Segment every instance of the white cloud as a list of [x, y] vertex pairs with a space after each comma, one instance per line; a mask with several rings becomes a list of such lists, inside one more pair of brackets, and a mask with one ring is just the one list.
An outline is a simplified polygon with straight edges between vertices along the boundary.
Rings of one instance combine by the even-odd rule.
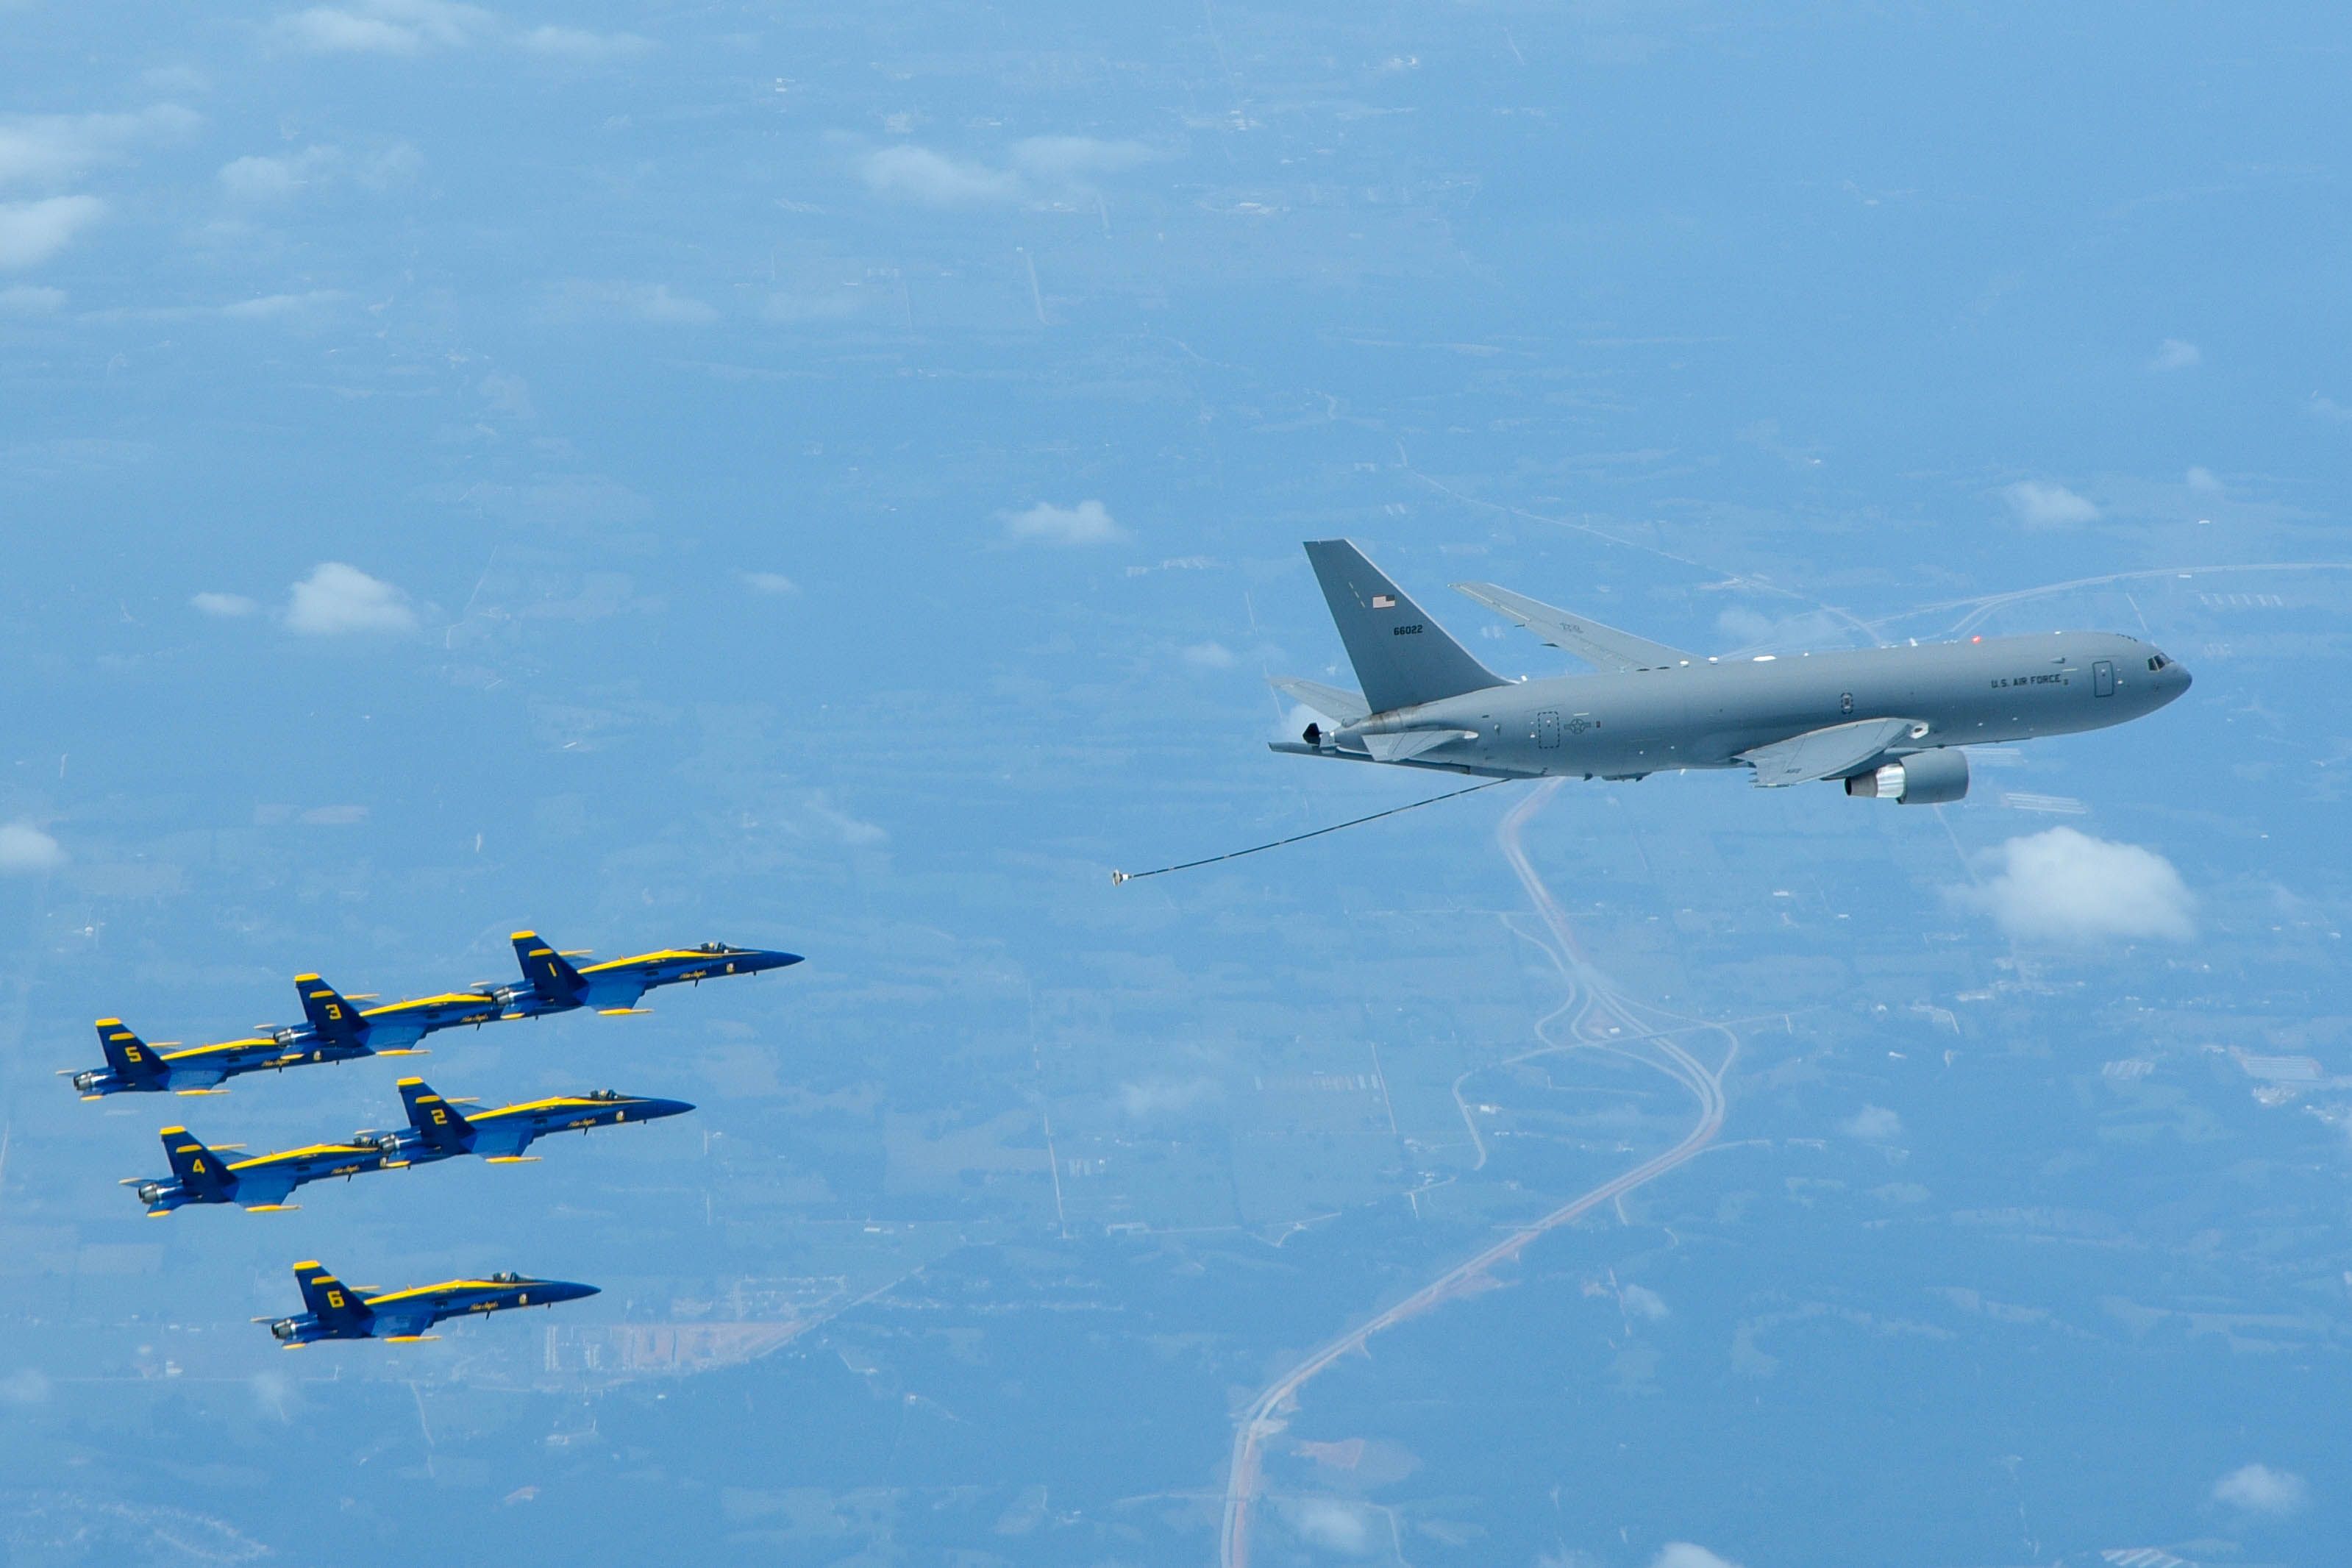
[[65, 863], [68, 857], [53, 837], [22, 821], [0, 826], [0, 873], [30, 873], [52, 870]]
[[50, 287], [18, 285], [0, 289], [0, 310], [15, 314], [48, 314], [62, 309], [68, 298], [64, 290]]
[[805, 805], [805, 813], [811, 822], [845, 846], [853, 847], [870, 847], [887, 842], [888, 833], [877, 824], [858, 818], [834, 806], [825, 792], [812, 792]]
[[673, 292], [668, 285], [574, 280], [559, 286], [555, 295], [554, 312], [561, 320], [619, 317], [656, 324], [677, 325], [703, 325], [718, 321], [719, 311], [700, 300]]
[[310, 184], [341, 158], [339, 149], [316, 144], [299, 153], [278, 156], [249, 155], [234, 160], [218, 170], [217, 180], [231, 199], [247, 204], [261, 204], [287, 200]]
[[2147, 848], [2093, 837], [2069, 826], [2011, 839], [1980, 858], [1989, 873], [1979, 885], [1950, 890], [1955, 902], [1990, 914], [2006, 935], [2020, 941], [2075, 944], [2141, 938], [2183, 941], [2192, 937], [2195, 900], [2168, 859]]
[[495, 410], [515, 418], [526, 420], [535, 418], [537, 413], [527, 381], [519, 375], [509, 373], [492, 372], [485, 376], [479, 386], [481, 394]]
[[1053, 199], [1089, 191], [1096, 177], [1125, 172], [1160, 155], [1142, 142], [1078, 136], [1041, 136], [1018, 141], [1009, 152], [1009, 166], [1001, 167], [977, 160], [957, 158], [909, 142], [870, 151], [861, 161], [861, 173], [869, 189], [878, 195], [938, 206], [962, 206]]
[[1112, 542], [1129, 537], [1099, 500], [1088, 500], [1066, 508], [1041, 501], [1026, 510], [1008, 516], [1005, 521], [1007, 537], [1016, 542], [1030, 542], [1071, 546]]
[[257, 607], [255, 601], [243, 595], [208, 591], [194, 594], [189, 601], [192, 606], [205, 615], [224, 618], [234, 618], [251, 615]]
[[1622, 1307], [1628, 1315], [1652, 1321], [1663, 1320], [1670, 1314], [1668, 1306], [1657, 1292], [1637, 1283], [1622, 1286], [1619, 1295]]
[[1034, 179], [1075, 184], [1093, 175], [1119, 173], [1150, 161], [1157, 155], [1152, 149], [1139, 142], [1105, 140], [1082, 136], [1045, 136], [1024, 139], [1013, 148], [1013, 164]]
[[2187, 470], [2185, 481], [2190, 490], [2204, 493], [2218, 493], [2223, 489], [2222, 484], [2211, 470], [2201, 466], [2193, 466]]
[[1221, 643], [1213, 640], [1186, 647], [1181, 651], [1181, 656], [1186, 663], [1199, 668], [1222, 669], [1233, 668], [1236, 661], [1234, 654]]
[[415, 630], [418, 620], [399, 589], [344, 563], [322, 563], [306, 578], [294, 584], [285, 622], [291, 630], [310, 635], [337, 635], [369, 632], [400, 633]]
[[20, 269], [40, 264], [65, 247], [77, 235], [104, 215], [107, 206], [100, 198], [84, 195], [55, 196], [24, 203], [0, 204], [0, 269]]
[[798, 585], [788, 576], [775, 572], [760, 571], [742, 573], [742, 578], [747, 586], [756, 593], [767, 595], [788, 595], [799, 593]]
[[123, 156], [136, 142], [154, 136], [185, 132], [199, 123], [200, 116], [168, 103], [134, 113], [14, 116], [0, 120], [0, 184], [24, 183], [53, 184]]
[[759, 313], [762, 321], [776, 325], [799, 325], [848, 318], [862, 310], [868, 291], [844, 287], [824, 292], [771, 294], [762, 305]]
[[51, 1385], [46, 1375], [37, 1369], [25, 1368], [0, 1381], [0, 1403], [20, 1407], [45, 1404], [50, 1396]]
[[2181, 340], [2168, 338], [2162, 342], [2147, 363], [2149, 371], [2160, 373], [2175, 372], [2193, 368], [2201, 363], [2201, 353], [2195, 344]]
[[343, 296], [339, 290], [323, 289], [265, 296], [230, 303], [219, 308], [219, 314], [231, 319], [262, 320], [299, 315], [341, 300]]
[[2042, 528], [2071, 526], [2095, 521], [2101, 516], [2099, 509], [2087, 499], [2062, 486], [2042, 481], [2028, 480], [2009, 485], [2001, 493], [2019, 520], [2029, 527]]
[[1673, 1542], [1667, 1543], [1652, 1561], [1651, 1568], [1739, 1568], [1738, 1564], [1702, 1547], [1687, 1542]]
[[581, 63], [601, 63], [639, 56], [653, 47], [650, 40], [630, 33], [601, 34], [567, 26], [541, 26], [525, 33], [517, 40], [520, 47], [533, 54]]
[[896, 145], [874, 151], [864, 159], [861, 172], [868, 188], [877, 194], [940, 206], [966, 205], [1018, 199], [1022, 183], [1012, 174], [975, 163], [956, 160], [918, 145]]
[[1118, 1105], [1125, 1115], [1139, 1121], [1181, 1114], [1217, 1099], [1222, 1091], [1215, 1080], [1202, 1077], [1181, 1080], [1160, 1078], [1122, 1084], [1118, 1091]]
[[287, 46], [313, 53], [371, 53], [411, 56], [430, 48], [463, 47], [490, 33], [496, 20], [488, 12], [446, 0], [364, 0], [351, 6], [318, 6], [280, 16], [272, 28], [276, 37]]
[[1332, 1499], [1304, 1499], [1290, 1503], [1286, 1510], [1294, 1530], [1309, 1545], [1343, 1555], [1362, 1556], [1370, 1550], [1374, 1542], [1365, 1510], [1358, 1505]]
[[1901, 1137], [1903, 1130], [1900, 1115], [1892, 1109], [1865, 1104], [1857, 1113], [1842, 1124], [1842, 1130], [1847, 1136], [1871, 1142], [1890, 1142]]
[[2303, 1477], [2293, 1472], [2274, 1469], [2261, 1463], [2251, 1463], [2222, 1477], [2212, 1489], [2214, 1500], [2252, 1513], [2285, 1514], [2301, 1508], [2307, 1500], [2307, 1488]]
[[1773, 636], [1780, 623], [1750, 607], [1734, 605], [1719, 612], [1716, 622], [1717, 629], [1738, 645], [1743, 646], [1764, 643]]

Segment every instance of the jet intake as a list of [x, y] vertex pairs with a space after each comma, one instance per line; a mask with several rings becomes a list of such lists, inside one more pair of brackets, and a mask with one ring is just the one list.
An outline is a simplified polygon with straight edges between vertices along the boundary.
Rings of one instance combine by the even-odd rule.
[[1914, 753], [1844, 781], [1848, 796], [1892, 799], [1906, 805], [1947, 804], [1965, 798], [1970, 779], [1965, 753], [1958, 749], [1940, 749]]

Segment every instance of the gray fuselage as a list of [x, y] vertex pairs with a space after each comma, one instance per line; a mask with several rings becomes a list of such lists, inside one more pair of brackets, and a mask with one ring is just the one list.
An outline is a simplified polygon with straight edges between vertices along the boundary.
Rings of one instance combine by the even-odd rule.
[[1741, 753], [1824, 728], [1868, 719], [1913, 720], [1914, 729], [1890, 753], [2021, 740], [2105, 728], [2146, 715], [2177, 699], [2191, 683], [2187, 670], [2137, 639], [2112, 634], [2065, 632], [1964, 642], [1722, 658], [1691, 658], [1656, 668], [1516, 681], [1393, 710], [1318, 734], [1317, 742], [1280, 749], [1370, 758], [1364, 737], [1449, 728], [1461, 733], [1400, 763], [1502, 776], [1635, 777], [1664, 770], [1739, 767]]

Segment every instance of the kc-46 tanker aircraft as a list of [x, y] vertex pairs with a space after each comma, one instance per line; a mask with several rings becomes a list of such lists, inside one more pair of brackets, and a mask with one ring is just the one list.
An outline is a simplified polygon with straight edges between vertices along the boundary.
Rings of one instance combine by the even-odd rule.
[[1840, 780], [1847, 795], [1929, 805], [1962, 799], [1969, 783], [1964, 747], [2110, 727], [2163, 708], [2190, 687], [2189, 672], [2160, 651], [2123, 635], [2074, 632], [1738, 658], [1706, 658], [1645, 640], [1488, 584], [1455, 584], [1456, 589], [1601, 670], [1598, 675], [1510, 681], [1488, 670], [1347, 540], [1305, 544], [1363, 693], [1284, 678], [1271, 684], [1329, 721], [1307, 724], [1298, 742], [1275, 742], [1274, 751], [1506, 778], [1560, 775], [1632, 780], [1666, 770], [1750, 768], [1761, 787]]

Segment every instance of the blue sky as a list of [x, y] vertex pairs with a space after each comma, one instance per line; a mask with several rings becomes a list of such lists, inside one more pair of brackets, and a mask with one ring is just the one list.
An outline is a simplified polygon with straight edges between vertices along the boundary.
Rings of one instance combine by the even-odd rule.
[[[1151, 1321], [1104, 1357], [996, 1318], [926, 1362], [887, 1318], [825, 1320], [782, 1358], [686, 1380], [700, 1420], [760, 1399], [832, 1411], [840, 1518], [895, 1520], [861, 1538], [1000, 1551], [1031, 1487], [1123, 1519], [1113, 1500], [1221, 1486], [1231, 1390], [1466, 1254], [1488, 1211], [1423, 1220], [1410, 1136], [1389, 1164], [1303, 1144], [1250, 1175], [1252, 1141], [1309, 1136], [1248, 1097], [1360, 1068], [1365, 1033], [1433, 1083], [1482, 1064], [1552, 1005], [1512, 943], [1422, 922], [1520, 918], [1487, 798], [1241, 866], [1111, 893], [1106, 875], [1329, 822], [1412, 798], [1415, 780], [1272, 757], [1268, 674], [1339, 673], [1334, 637], [1296, 545], [1360, 539], [1498, 669], [1560, 666], [1440, 586], [1463, 576], [1707, 650], [2095, 626], [2149, 637], [2196, 669], [2194, 699], [2147, 725], [2026, 751], [1942, 816], [1750, 795], [1736, 779], [1563, 795], [1546, 854], [1628, 990], [1733, 1018], [1808, 1005], [1799, 992], [1847, 961], [1853, 997], [1920, 954], [1922, 1007], [1998, 995], [1971, 1048], [2046, 1060], [2071, 1031], [2103, 1060], [2139, 1060], [2135, 1008], [2184, 1023], [2179, 1163], [2082, 1176], [2045, 1205], [2159, 1232], [2184, 1194], [2277, 1160], [2313, 1219], [2341, 1181], [2332, 1090], [2249, 1100], [2229, 1051], [2338, 1060], [2347, 451], [2343, 31], [2327, 8], [613, 8], [535, 13], [415, 0], [191, 12], [0, 4], [0, 502], [10, 765], [0, 774], [1, 1215], [26, 1513], [68, 1522], [16, 1547], [58, 1552], [102, 1492], [78, 1466], [219, 1429], [226, 1475], [176, 1471], [128, 1483], [154, 1539], [184, 1515], [283, 1552], [353, 1510], [394, 1506], [395, 1465], [485, 1531], [569, 1486], [576, 1517], [619, 1532], [569, 1436], [592, 1418], [616, 1451], [726, 1468], [655, 1407], [652, 1384], [538, 1388], [522, 1415], [488, 1415], [499, 1325], [360, 1373], [372, 1421], [437, 1393], [473, 1434], [383, 1461], [383, 1493], [334, 1491], [348, 1414], [307, 1352], [295, 1380], [244, 1319], [285, 1308], [287, 1263], [311, 1255], [365, 1279], [513, 1266], [598, 1281], [593, 1325], [670, 1321], [733, 1280], [842, 1279], [850, 1297], [936, 1268], [1050, 1298], [1057, 1280]], [[288, 976], [315, 967], [351, 990], [406, 991], [506, 976], [507, 933], [530, 924], [600, 954], [715, 937], [803, 952], [811, 962], [736, 991], [665, 999], [651, 1019], [562, 1021], [450, 1045], [427, 1061], [437, 1088], [491, 1100], [588, 1086], [582, 1078], [702, 1105], [698, 1123], [570, 1146], [498, 1189], [462, 1172], [320, 1199], [276, 1229], [223, 1215], [148, 1224], [111, 1184], [153, 1157], [150, 1107], [80, 1106], [50, 1077], [119, 1012], [153, 1038], [220, 1038], [289, 1013]], [[2275, 1389], [2205, 1327], [2116, 1373], [2144, 1416], [2183, 1389], [2230, 1436], [2094, 1507], [2053, 1456], [2032, 1551], [2008, 1530], [2009, 1500], [1950, 1539], [1979, 1558], [2226, 1539], [2263, 1560], [2315, 1561], [2345, 1504], [2307, 1408], [2228, 1418]], [[1897, 1487], [1840, 1555], [1808, 1534], [1808, 1504], [1542, 1521], [1549, 1458], [1496, 1478], [1480, 1512], [1512, 1552], [1691, 1568], [1690, 1540], [1729, 1562], [1884, 1560], [1939, 1537], [1933, 1510]], [[1778, 1160], [1813, 1137], [1870, 1162], [1886, 1140], [1840, 1133], [1872, 1104], [1955, 1140], [1945, 1089], [1786, 1072], [1737, 1085]], [[1166, 1464], [1079, 1452], [1008, 1391], [1022, 1358], [1158, 1381]], [[393, 1073], [324, 1069], [171, 1108], [257, 1149], [386, 1116]], [[1105, 1258], [1103, 1225], [1253, 1237], [1316, 1214], [1366, 1227], [1282, 1301], [1252, 1295], [1257, 1253], [1169, 1265]], [[2331, 1243], [2230, 1274], [2234, 1310], [2311, 1323], [2297, 1365], [2340, 1393], [2343, 1273]], [[735, 1548], [847, 1554], [738, 1475], [726, 1497], [632, 1515]], [[908, 1459], [891, 1425], [995, 1352], [1011, 1369], [960, 1418], [1002, 1436], [997, 1453]], [[1037, 1561], [1199, 1561], [1201, 1517], [1029, 1538]], [[1644, 1329], [1713, 1368], [1775, 1285], [1689, 1280], [1697, 1308]], [[1856, 1263], [1875, 1220], [1789, 1220], [1791, 1255], [1851, 1269], [1840, 1308], [1924, 1311]], [[1115, 1200], [1077, 1196], [1052, 1130], [1145, 1169]], [[2014, 1157], [2054, 1183], [2106, 1134], [2053, 1114]], [[1480, 1374], [1466, 1369], [1428, 1476], [1475, 1452]], [[1378, 1553], [1309, 1508], [1267, 1550]], [[249, 1484], [285, 1444], [322, 1455], [287, 1501]], [[2053, 893], [2092, 887], [2085, 942], [2044, 940]], [[2104, 1334], [2095, 1279], [2067, 1275], [2046, 1305]], [[1988, 1455], [2016, 1450], [1998, 1411], [1945, 1413]], [[2124, 1078], [1998, 1079], [2080, 1106]], [[1412, 1484], [1367, 1492], [1411, 1524], [1444, 1510]], [[1692, 1370], [1667, 1405], [1710, 1420], [1709, 1374]], [[2253, 1235], [2255, 1195], [2219, 1204], [2210, 1228]], [[396, 1550], [398, 1531], [354, 1531], [356, 1562]]]

